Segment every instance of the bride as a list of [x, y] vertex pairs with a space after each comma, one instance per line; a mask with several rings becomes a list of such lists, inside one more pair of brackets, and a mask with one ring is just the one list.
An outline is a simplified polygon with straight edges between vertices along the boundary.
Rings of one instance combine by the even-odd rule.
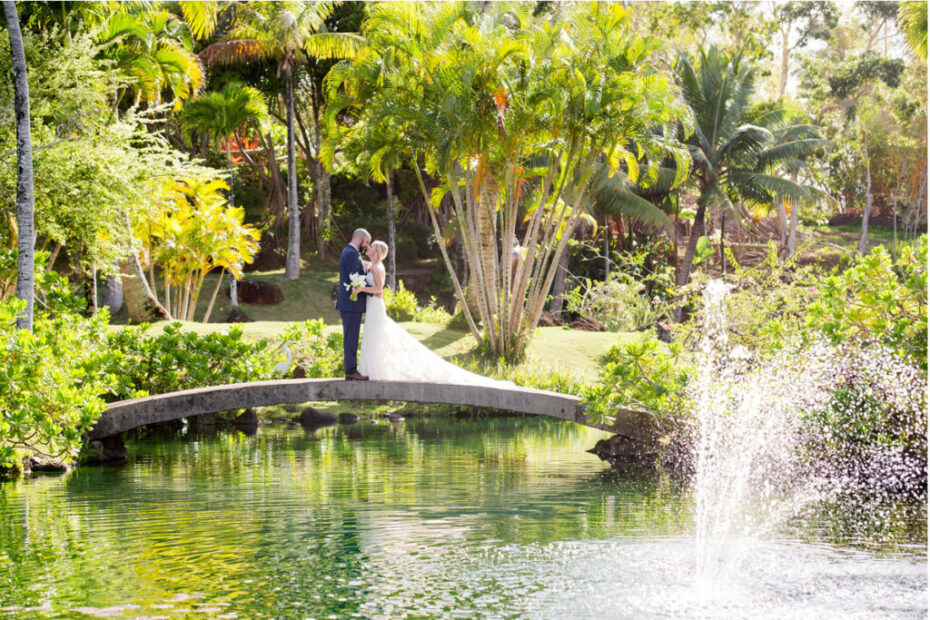
[[355, 289], [355, 293], [369, 293], [366, 304], [366, 316], [359, 360], [359, 372], [373, 380], [455, 384], [460, 385], [498, 387], [513, 387], [512, 382], [498, 381], [466, 371], [446, 361], [423, 345], [388, 316], [383, 299], [378, 295], [383, 292], [385, 277], [384, 259], [388, 253], [388, 247], [383, 241], [374, 241], [368, 246], [367, 255], [371, 260], [366, 278], [367, 286]]

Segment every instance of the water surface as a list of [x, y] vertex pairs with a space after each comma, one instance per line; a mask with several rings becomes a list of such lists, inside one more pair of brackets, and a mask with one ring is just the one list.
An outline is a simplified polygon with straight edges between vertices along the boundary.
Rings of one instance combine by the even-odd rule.
[[535, 617], [539, 618], [792, 617], [925, 617], [927, 610], [926, 507], [904, 504], [854, 518], [843, 507], [822, 507], [773, 533], [735, 537], [726, 547], [733, 550], [732, 569], [710, 583], [695, 582], [694, 506], [688, 485], [664, 473], [645, 470], [617, 473], [585, 451], [606, 434], [567, 423], [533, 418], [459, 419], [412, 418], [402, 423], [365, 423], [306, 431], [298, 427], [264, 425], [254, 437], [237, 432], [139, 437], [127, 443], [133, 460], [123, 467], [85, 467], [63, 476], [40, 476], [0, 484], [0, 607], [10, 616], [219, 617]]

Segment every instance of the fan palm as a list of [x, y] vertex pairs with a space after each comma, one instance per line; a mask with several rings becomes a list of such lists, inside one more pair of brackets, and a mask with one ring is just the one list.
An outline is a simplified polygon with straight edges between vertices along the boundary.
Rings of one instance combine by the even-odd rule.
[[288, 247], [285, 272], [287, 279], [298, 279], [300, 269], [300, 226], [297, 199], [293, 76], [295, 66], [301, 59], [301, 51], [314, 58], [335, 58], [352, 56], [360, 47], [363, 41], [357, 34], [326, 32], [325, 20], [334, 10], [335, 2], [305, 0], [298, 2], [253, 2], [241, 8], [239, 21], [223, 41], [210, 45], [200, 55], [209, 64], [226, 64], [260, 62], [273, 60], [277, 63], [279, 75], [284, 75], [287, 136], [288, 181], [287, 206], [289, 219], [288, 232]]
[[237, 82], [230, 82], [220, 91], [205, 93], [186, 103], [181, 115], [182, 132], [187, 140], [196, 132], [207, 137], [215, 143], [225, 141], [229, 191], [228, 201], [231, 206], [235, 206], [233, 183], [231, 143], [233, 135], [239, 143], [240, 133], [248, 125], [260, 125], [268, 119], [267, 106], [261, 93], [256, 89]]
[[714, 47], [700, 51], [698, 66], [685, 56], [680, 57], [677, 71], [684, 99], [693, 111], [695, 123], [694, 131], [686, 140], [694, 165], [692, 178], [697, 182], [699, 193], [693, 227], [678, 278], [678, 287], [689, 283], [692, 264], [698, 240], [704, 233], [707, 208], [733, 210], [733, 203], [771, 203], [775, 195], [795, 200], [810, 198], [812, 189], [780, 177], [775, 172], [786, 163], [796, 162], [823, 144], [811, 126], [785, 126], [786, 112], [777, 110], [756, 119], [749, 119], [750, 99], [755, 89], [755, 71], [751, 64], [744, 62], [740, 54], [729, 57]]

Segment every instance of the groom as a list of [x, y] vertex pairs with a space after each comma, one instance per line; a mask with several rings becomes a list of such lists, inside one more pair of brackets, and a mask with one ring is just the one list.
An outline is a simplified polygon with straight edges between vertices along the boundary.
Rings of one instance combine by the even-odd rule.
[[367, 381], [368, 377], [359, 373], [357, 365], [357, 357], [362, 316], [365, 312], [367, 294], [361, 293], [357, 295], [358, 299], [353, 302], [350, 297], [351, 289], [346, 286], [350, 284], [350, 274], [357, 273], [365, 277], [366, 272], [362, 260], [361, 255], [367, 248], [371, 240], [371, 236], [363, 227], [354, 231], [351, 240], [342, 253], [339, 263], [339, 285], [337, 302], [336, 306], [342, 317], [344, 340], [344, 356], [345, 380]]

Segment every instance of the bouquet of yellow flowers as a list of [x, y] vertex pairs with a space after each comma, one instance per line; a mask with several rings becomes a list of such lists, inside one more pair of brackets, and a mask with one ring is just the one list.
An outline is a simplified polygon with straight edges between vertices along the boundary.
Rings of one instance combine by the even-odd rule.
[[351, 292], [350, 297], [351, 301], [357, 301], [358, 298], [355, 289], [365, 287], [367, 284], [365, 276], [357, 273], [353, 273], [349, 275], [350, 282], [344, 285], [347, 290]]

